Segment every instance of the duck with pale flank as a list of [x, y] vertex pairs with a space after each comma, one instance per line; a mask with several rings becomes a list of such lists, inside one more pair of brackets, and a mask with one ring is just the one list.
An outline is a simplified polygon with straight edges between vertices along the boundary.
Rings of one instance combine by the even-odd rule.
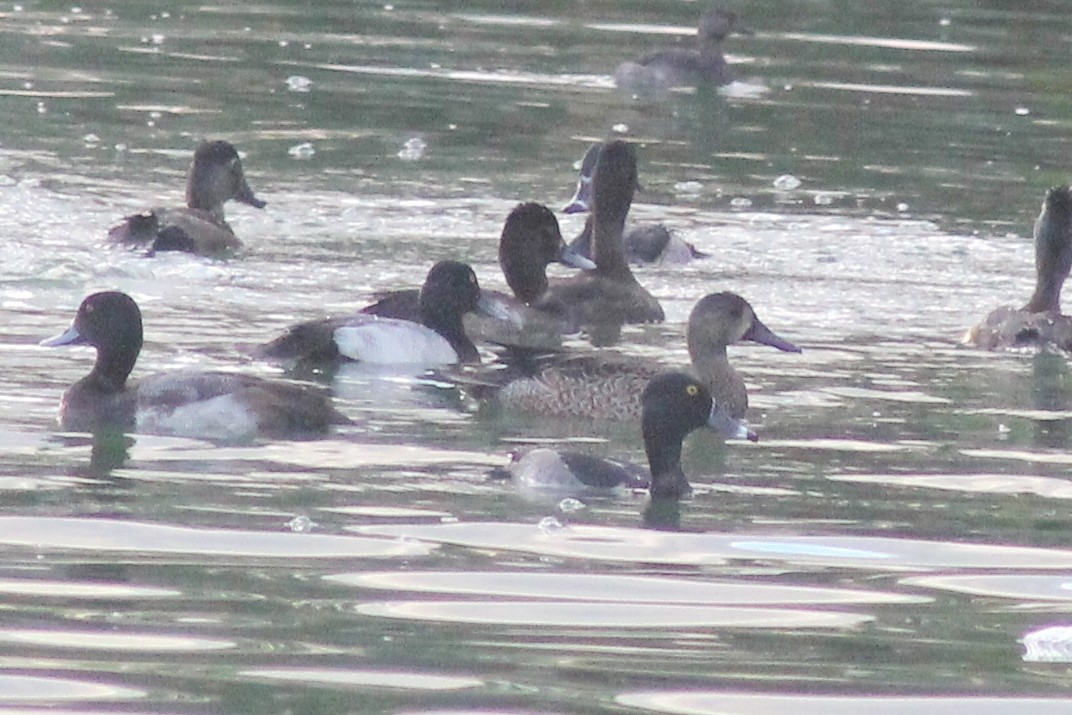
[[46, 346], [85, 345], [96, 347], [97, 355], [92, 371], [64, 392], [58, 418], [64, 430], [94, 432], [113, 431], [237, 440], [259, 437], [302, 438], [323, 435], [334, 425], [350, 424], [349, 420], [332, 406], [327, 396], [316, 387], [232, 373], [181, 370], [144, 377], [134, 383], [128, 380], [144, 342], [141, 312], [133, 299], [122, 292], [110, 291], [92, 294], [83, 300], [70, 329], [41, 343]]
[[224, 202], [232, 200], [262, 209], [267, 203], [256, 197], [245, 179], [240, 158], [234, 146], [229, 141], [205, 141], [196, 149], [187, 180], [186, 207], [170, 208], [155, 208], [143, 213], [130, 216], [109, 231], [109, 238], [115, 242], [130, 246], [148, 248], [153, 253], [161, 251], [183, 251], [204, 255], [220, 255], [238, 250], [242, 244], [224, 218]]
[[437, 366], [461, 363], [480, 363], [477, 349], [464, 330], [463, 315], [476, 310], [484, 311], [493, 317], [509, 319], [483, 296], [474, 272], [468, 264], [449, 260], [436, 263], [430, 270], [418, 295], [418, 321], [361, 313], [345, 317], [321, 319], [292, 326], [279, 337], [255, 350], [259, 357], [287, 360], [304, 365], [348, 360], [372, 364]]
[[642, 95], [662, 92], [675, 87], [700, 86], [707, 85], [715, 87], [732, 83], [736, 76], [723, 55], [722, 44], [731, 34], [750, 34], [749, 30], [741, 27], [736, 13], [720, 9], [706, 11], [700, 18], [695, 49], [670, 49], [649, 54], [637, 61], [624, 62], [615, 70], [615, 81], [620, 90]]
[[1060, 186], [1049, 189], [1033, 227], [1037, 279], [1033, 295], [1024, 307], [1017, 309], [1010, 306], [1003, 306], [992, 311], [982, 322], [968, 330], [962, 340], [964, 344], [989, 350], [1016, 348], [1054, 349], [1072, 352], [1072, 318], [1060, 312], [1060, 292], [1072, 266], [1072, 189], [1068, 186]]
[[649, 469], [646, 474], [634, 465], [624, 465], [581, 453], [560, 451], [547, 448], [536, 448], [516, 457], [508, 467], [492, 475], [511, 477], [520, 488], [575, 492], [605, 491], [623, 488], [649, 488], [652, 498], [678, 498], [692, 491], [681, 465], [682, 440], [691, 432], [706, 426], [727, 437], [745, 437], [750, 433], [741, 421], [728, 416], [704, 385], [694, 377], [678, 372], [665, 372], [652, 377], [639, 396], [641, 428]]
[[[697, 258], [704, 258], [709, 255], [696, 249], [693, 245], [676, 236], [662, 224], [648, 224], [633, 228], [623, 235], [623, 244], [626, 260], [633, 265], [657, 264], [666, 265], [684, 265]], [[601, 145], [593, 143], [585, 153], [580, 164], [580, 175], [574, 196], [562, 210], [566, 214], [590, 212], [592, 198], [592, 176]], [[571, 241], [570, 248], [578, 254], [587, 257], [591, 257], [592, 218], [590, 214], [580, 234]]]
[[[639, 396], [648, 380], [663, 367], [647, 361], [629, 357], [587, 353], [570, 355], [558, 354], [533, 359], [522, 356], [508, 363], [497, 398], [504, 407], [536, 415], [617, 420], [634, 418], [642, 412]], [[721, 292], [706, 296], [695, 305], [688, 319], [686, 341], [693, 372], [729, 417], [742, 421], [749, 406], [745, 382], [728, 361], [727, 345], [745, 341], [757, 342], [788, 352], [801, 352], [800, 348], [778, 336], [760, 321], [749, 303], [735, 293]]]
[[657, 300], [637, 281], [625, 259], [622, 241], [625, 222], [637, 183], [637, 164], [633, 147], [621, 140], [604, 143], [600, 150], [592, 176], [592, 258], [596, 267], [559, 283], [552, 284], [534, 306], [555, 316], [569, 325], [584, 329], [600, 342], [614, 341], [622, 324], [662, 322], [665, 314]]
[[[496, 319], [484, 314], [470, 314], [466, 316], [466, 332], [473, 338], [514, 346], [539, 348], [558, 347], [564, 326], [547, 314], [530, 307], [545, 293], [549, 285], [546, 270], [551, 263], [557, 262], [570, 267], [588, 269], [596, 267], [591, 260], [576, 253], [566, 245], [553, 212], [544, 205], [530, 202], [517, 205], [509, 214], [504, 224], [498, 247], [498, 261], [512, 295], [492, 290], [481, 291], [490, 304], [495, 304], [497, 314], [510, 316], [509, 320]], [[419, 290], [407, 290], [384, 292], [377, 302], [365, 308], [361, 312], [387, 317], [412, 320], [419, 319], [418, 298]]]

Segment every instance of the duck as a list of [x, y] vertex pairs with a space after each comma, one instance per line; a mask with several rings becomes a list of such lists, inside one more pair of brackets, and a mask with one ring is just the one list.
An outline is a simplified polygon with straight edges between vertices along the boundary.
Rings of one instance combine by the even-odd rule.
[[723, 55], [722, 44], [732, 33], [750, 34], [750, 31], [740, 26], [738, 17], [735, 13], [722, 9], [713, 9], [703, 13], [700, 17], [695, 49], [670, 49], [649, 54], [636, 61], [628, 61], [621, 64], [615, 70], [615, 82], [619, 89], [639, 95], [663, 92], [675, 87], [723, 86], [735, 81], [736, 76]]
[[333, 407], [327, 396], [316, 387], [233, 373], [181, 370], [147, 376], [135, 381], [128, 380], [143, 345], [142, 313], [132, 297], [116, 290], [90, 294], [81, 303], [71, 326], [65, 331], [40, 343], [47, 347], [86, 345], [96, 348], [96, 359], [92, 371], [65, 391], [59, 407], [59, 423], [64, 430], [94, 432], [131, 432], [228, 440], [243, 440], [253, 438], [305, 438], [325, 435], [333, 426], [350, 424], [350, 420]]
[[618, 463], [581, 453], [544, 448], [536, 448], [514, 457], [507, 468], [493, 472], [492, 477], [510, 477], [520, 488], [588, 493], [625, 489], [648, 489], [652, 498], [677, 498], [690, 494], [691, 488], [681, 466], [682, 442], [690, 432], [706, 426], [727, 437], [746, 436], [749, 432], [744, 424], [727, 416], [705, 386], [693, 376], [680, 372], [662, 372], [651, 377], [638, 399], [642, 407], [640, 417], [643, 440], [649, 468], [646, 473], [636, 466]]
[[[632, 265], [660, 264], [665, 265], [685, 265], [695, 259], [704, 258], [710, 255], [696, 249], [694, 245], [676, 236], [664, 224], [647, 224], [635, 227], [623, 235], [623, 243], [626, 259]], [[567, 214], [590, 212], [592, 176], [601, 144], [592, 144], [586, 151], [580, 163], [580, 175], [574, 196], [561, 211]], [[576, 254], [591, 258], [592, 219], [589, 215], [581, 232], [568, 245]]]
[[[585, 353], [560, 354], [535, 357], [507, 355], [495, 399], [504, 408], [534, 415], [609, 420], [632, 419], [640, 415], [643, 406], [638, 398], [646, 382], [662, 368], [648, 361], [626, 356]], [[691, 310], [686, 327], [686, 342], [693, 372], [730, 418], [744, 420], [748, 405], [747, 390], [743, 379], [729, 363], [727, 345], [747, 341], [761, 343], [785, 352], [800, 353], [799, 347], [777, 335], [758, 318], [749, 302], [734, 292], [718, 292], [702, 297]]]
[[1064, 184], [1048, 190], [1033, 228], [1035, 247], [1036, 287], [1029, 301], [1021, 308], [1002, 306], [989, 313], [983, 321], [969, 329], [962, 338], [963, 344], [988, 350], [1027, 348], [1072, 351], [1072, 318], [1060, 312], [1060, 293], [1072, 266], [1072, 188]]
[[224, 203], [230, 199], [260, 209], [268, 204], [256, 196], [245, 179], [240, 158], [234, 146], [226, 140], [205, 141], [196, 148], [187, 180], [186, 207], [170, 208], [154, 208], [142, 213], [129, 216], [108, 231], [112, 242], [134, 247], [150, 247], [150, 254], [162, 251], [182, 251], [203, 255], [220, 255], [236, 251], [243, 245], [224, 218]]
[[[505, 220], [498, 246], [498, 262], [512, 295], [490, 289], [482, 292], [490, 302], [497, 305], [496, 312], [509, 316], [509, 320], [491, 318], [487, 314], [466, 316], [466, 329], [471, 338], [519, 347], [557, 349], [561, 344], [561, 334], [569, 331], [569, 327], [550, 316], [531, 307], [546, 291], [549, 285], [546, 269], [552, 263], [558, 262], [566, 266], [581, 269], [594, 269], [595, 263], [585, 256], [580, 256], [565, 243], [556, 216], [547, 206], [533, 201], [515, 205]], [[383, 293], [375, 303], [365, 308], [361, 312], [392, 318], [419, 320], [418, 290], [405, 289]]]
[[633, 147], [624, 141], [614, 140], [602, 144], [592, 175], [592, 256], [596, 267], [566, 280], [552, 285], [533, 306], [558, 317], [568, 324], [588, 331], [595, 341], [596, 335], [606, 333], [607, 342], [614, 340], [622, 324], [662, 322], [665, 317], [662, 307], [652, 294], [639, 284], [625, 259], [622, 242], [624, 226], [637, 183], [637, 163]]
[[436, 263], [429, 271], [419, 293], [418, 302], [419, 320], [411, 320], [364, 312], [345, 317], [329, 318], [300, 323], [289, 328], [281, 336], [255, 349], [257, 357], [290, 360], [300, 364], [325, 363], [347, 360], [379, 365], [408, 365], [437, 366], [481, 363], [479, 352], [464, 330], [463, 315], [480, 309], [495, 317], [510, 319], [483, 297], [475, 274], [468, 264], [450, 259]]

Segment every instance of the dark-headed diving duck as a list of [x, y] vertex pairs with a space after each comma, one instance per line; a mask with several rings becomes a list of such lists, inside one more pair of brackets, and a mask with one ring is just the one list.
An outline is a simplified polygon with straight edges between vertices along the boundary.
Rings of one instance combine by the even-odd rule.
[[962, 340], [964, 344], [991, 350], [995, 349], [1032, 347], [1072, 351], [1072, 319], [1060, 312], [1060, 292], [1072, 266], [1072, 191], [1067, 185], [1050, 188], [1044, 200], [1040, 213], [1034, 224], [1035, 256], [1037, 280], [1033, 295], [1026, 305], [1019, 309], [1007, 306], [995, 309], [979, 324], [969, 329]]
[[175, 250], [207, 255], [219, 255], [235, 251], [242, 245], [224, 218], [224, 203], [231, 199], [261, 209], [267, 204], [255, 196], [244, 176], [240, 158], [233, 144], [222, 140], [204, 142], [196, 149], [187, 180], [186, 197], [187, 206], [176, 208], [155, 208], [143, 213], [130, 216], [109, 231], [109, 238], [114, 242], [146, 248], [152, 252]]
[[[639, 397], [646, 383], [661, 368], [647, 361], [594, 354], [556, 355], [511, 365], [507, 369], [506, 383], [498, 392], [498, 401], [508, 408], [538, 415], [603, 419], [627, 419], [639, 416], [641, 409]], [[743, 341], [754, 341], [788, 352], [800, 352], [800, 348], [776, 335], [757, 318], [750, 304], [735, 293], [723, 292], [708, 295], [698, 302], [689, 316], [686, 332], [687, 346], [694, 373], [729, 417], [740, 420], [745, 417], [748, 401], [745, 383], [729, 362], [726, 346]], [[522, 376], [511, 379], [511, 371]]]
[[128, 379], [144, 342], [141, 313], [135, 301], [124, 293], [112, 291], [92, 294], [83, 300], [70, 329], [41, 343], [46, 346], [91, 345], [98, 351], [92, 371], [68, 389], [62, 398], [59, 417], [62, 429], [74, 431], [127, 431], [231, 440], [258, 437], [290, 438], [316, 436], [328, 432], [332, 425], [349, 424], [350, 420], [333, 408], [328, 398], [315, 387], [231, 373], [182, 370], [149, 376], [132, 383]]
[[726, 437], [744, 436], [747, 431], [739, 420], [728, 417], [701, 382], [691, 376], [677, 372], [665, 372], [652, 377], [640, 396], [642, 434], [649, 465], [648, 475], [638, 469], [577, 452], [563, 452], [546, 448], [533, 449], [518, 457], [505, 470], [521, 488], [573, 491], [609, 490], [619, 488], [649, 488], [652, 498], [676, 498], [688, 494], [691, 489], [681, 465], [682, 442], [689, 433], [701, 427], [710, 427]]
[[[684, 265], [696, 258], [703, 258], [709, 255], [699, 251], [691, 244], [674, 235], [663, 224], [649, 224], [633, 228], [623, 235], [623, 245], [626, 259], [630, 264], [639, 265], [655, 263], [665, 265]], [[592, 144], [581, 159], [580, 174], [575, 195], [563, 209], [563, 213], [581, 213], [590, 211], [592, 196], [592, 176], [601, 145]], [[569, 245], [577, 254], [587, 257], [591, 257], [592, 219], [589, 215], [582, 231]]]
[[723, 56], [722, 43], [731, 33], [748, 34], [748, 30], [739, 27], [737, 15], [727, 10], [715, 9], [705, 12], [700, 18], [695, 49], [671, 49], [650, 54], [637, 61], [624, 62], [615, 70], [615, 80], [619, 89], [636, 94], [648, 94], [660, 92], [675, 87], [708, 85], [717, 86], [728, 84], [735, 80], [735, 75]]
[[465, 332], [462, 320], [465, 313], [477, 310], [487, 311], [493, 318], [503, 316], [483, 298], [476, 276], [468, 264], [449, 260], [436, 263], [430, 270], [419, 293], [419, 320], [415, 321], [363, 313], [346, 317], [321, 319], [292, 326], [284, 334], [255, 350], [259, 356], [308, 363], [330, 362], [341, 359], [383, 365], [415, 365], [430, 366], [480, 362], [479, 352]]
[[637, 166], [634, 150], [628, 143], [617, 140], [605, 143], [600, 149], [592, 177], [592, 259], [597, 267], [560, 283], [552, 284], [535, 306], [593, 334], [606, 331], [614, 338], [622, 324], [664, 321], [664, 312], [655, 297], [640, 285], [632, 273], [625, 258], [622, 240], [625, 222], [637, 183]]

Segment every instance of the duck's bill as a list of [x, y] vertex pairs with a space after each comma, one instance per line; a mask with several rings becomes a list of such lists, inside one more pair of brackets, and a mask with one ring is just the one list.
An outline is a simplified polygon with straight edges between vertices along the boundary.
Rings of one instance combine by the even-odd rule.
[[798, 353], [802, 352], [801, 348], [780, 337], [768, 328], [757, 318], [742, 339], [757, 342], [774, 347], [782, 351]]
[[520, 311], [510, 304], [507, 300], [486, 292], [482, 292], [477, 304], [476, 312], [493, 319], [507, 322], [519, 329], [524, 329], [524, 318]]
[[239, 191], [235, 199], [240, 202], [254, 207], [259, 209], [265, 207], [267, 202], [256, 197], [246, 181], [243, 179], [239, 188]]
[[573, 197], [569, 202], [562, 210], [563, 213], [571, 214], [576, 213], [584, 213], [589, 211], [591, 206], [592, 192], [592, 181], [591, 177], [582, 175], [578, 182], [577, 188]]
[[745, 439], [752, 442], [758, 442], [758, 436], [744, 421], [731, 416], [723, 410], [721, 406], [713, 402], [707, 424], [722, 437], [728, 439]]
[[81, 345], [86, 344], [84, 337], [73, 324], [65, 331], [57, 335], [39, 342], [41, 346], [52, 347], [72, 345]]
[[596, 268], [596, 264], [591, 260], [573, 249], [571, 246], [564, 245], [559, 255], [559, 262], [568, 266], [584, 270], [591, 270]]

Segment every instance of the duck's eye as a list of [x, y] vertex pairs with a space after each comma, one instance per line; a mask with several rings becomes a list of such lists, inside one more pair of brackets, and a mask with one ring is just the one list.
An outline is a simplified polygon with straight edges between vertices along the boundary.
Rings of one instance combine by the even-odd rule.
[[689, 384], [686, 388], [686, 393], [691, 397], [696, 397], [699, 393], [699, 386], [695, 384]]

